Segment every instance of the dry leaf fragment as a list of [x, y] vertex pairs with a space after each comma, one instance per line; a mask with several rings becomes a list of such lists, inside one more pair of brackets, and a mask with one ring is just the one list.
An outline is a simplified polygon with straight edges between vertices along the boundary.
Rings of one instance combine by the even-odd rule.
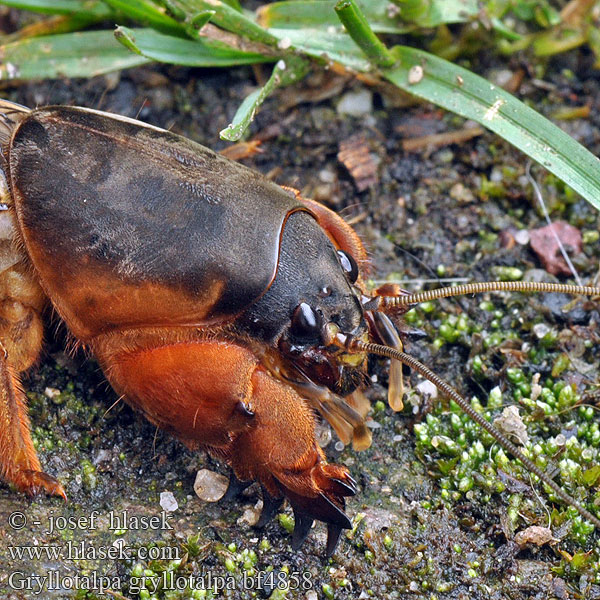
[[358, 191], [363, 191], [377, 183], [378, 179], [377, 173], [378, 161], [371, 152], [368, 142], [363, 134], [356, 134], [345, 140], [340, 143], [340, 150], [338, 154], [338, 159], [347, 168], [354, 180]]
[[582, 252], [582, 239], [581, 232], [575, 227], [563, 221], [558, 221], [546, 226], [536, 229], [530, 231], [530, 239], [531, 247], [543, 263], [545, 270], [554, 275], [568, 275], [572, 274], [570, 269], [560, 251], [556, 235], [568, 252], [578, 254]]
[[528, 442], [528, 436], [526, 427], [520, 416], [518, 407], [513, 405], [505, 408], [500, 416], [493, 420], [493, 424], [503, 433], [507, 436], [516, 439], [519, 444], [524, 445]]
[[552, 532], [549, 528], [541, 526], [532, 526], [520, 531], [515, 535], [514, 540], [519, 546], [523, 547], [529, 544], [534, 544], [538, 546], [557, 543], [559, 540], [553, 536]]

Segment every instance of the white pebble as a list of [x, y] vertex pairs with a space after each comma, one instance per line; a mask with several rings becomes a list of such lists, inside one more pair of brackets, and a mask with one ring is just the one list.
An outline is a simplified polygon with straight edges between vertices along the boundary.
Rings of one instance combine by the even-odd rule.
[[263, 504], [262, 500], [259, 500], [255, 506], [246, 508], [236, 522], [239, 525], [245, 525], [254, 526], [258, 522], [262, 510]]
[[535, 324], [532, 329], [534, 333], [538, 339], [541, 339], [547, 334], [551, 331], [551, 326], [550, 328], [547, 324], [541, 323]]
[[168, 491], [165, 491], [160, 493], [160, 505], [162, 509], [169, 512], [173, 512], [179, 508], [178, 503], [172, 492]]
[[346, 114], [357, 117], [367, 115], [373, 111], [373, 101], [372, 92], [366, 89], [362, 89], [360, 90], [347, 92], [341, 99], [337, 106], [337, 112], [341, 114]]
[[521, 245], [525, 245], [529, 243], [530, 239], [530, 235], [528, 230], [519, 230], [514, 236], [515, 241], [519, 244]]
[[319, 179], [324, 183], [332, 183], [335, 181], [336, 177], [335, 173], [328, 169], [322, 169], [319, 173]]
[[197, 496], [201, 499], [208, 502], [215, 502], [221, 499], [227, 490], [228, 484], [228, 478], [218, 473], [206, 469], [202, 469], [197, 473], [194, 485], [194, 490]]
[[417, 391], [422, 395], [433, 399], [437, 398], [438, 394], [438, 390], [436, 386], [431, 382], [427, 380], [420, 382], [416, 387]]

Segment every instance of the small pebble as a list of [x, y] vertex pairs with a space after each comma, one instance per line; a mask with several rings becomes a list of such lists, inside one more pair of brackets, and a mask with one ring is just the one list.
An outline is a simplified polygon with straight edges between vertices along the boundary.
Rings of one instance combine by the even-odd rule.
[[432, 399], [437, 398], [438, 394], [438, 390], [436, 386], [428, 380], [424, 380], [417, 385], [416, 388], [420, 395], [428, 397]]
[[169, 491], [165, 491], [160, 493], [160, 505], [163, 510], [167, 511], [172, 512], [178, 509], [179, 507], [178, 503], [172, 492]]
[[467, 188], [461, 183], [455, 183], [450, 190], [450, 197], [456, 201], [461, 204], [467, 204], [472, 203], [475, 199], [473, 192], [468, 188]]
[[515, 233], [514, 238], [517, 243], [521, 245], [525, 245], [529, 243], [530, 239], [530, 235], [528, 230], [519, 230], [519, 231]]
[[341, 99], [337, 106], [337, 112], [340, 114], [346, 114], [359, 117], [369, 114], [373, 111], [373, 101], [372, 92], [365, 89], [347, 92]]
[[228, 486], [228, 478], [218, 473], [206, 469], [202, 469], [197, 473], [194, 485], [194, 490], [199, 498], [208, 502], [215, 502], [222, 498], [226, 491]]
[[332, 171], [328, 169], [322, 169], [319, 173], [319, 179], [324, 183], [333, 183], [336, 179], [336, 174]]
[[237, 525], [245, 525], [254, 526], [258, 521], [262, 510], [263, 504], [262, 500], [259, 500], [255, 506], [246, 508], [241, 515], [237, 520]]
[[318, 443], [321, 448], [324, 448], [328, 446], [332, 439], [332, 435], [331, 428], [327, 422], [321, 422], [316, 425], [315, 432], [315, 436]]
[[547, 334], [551, 331], [551, 327], [546, 324], [542, 323], [537, 324], [532, 327], [534, 333], [538, 339], [541, 339]]

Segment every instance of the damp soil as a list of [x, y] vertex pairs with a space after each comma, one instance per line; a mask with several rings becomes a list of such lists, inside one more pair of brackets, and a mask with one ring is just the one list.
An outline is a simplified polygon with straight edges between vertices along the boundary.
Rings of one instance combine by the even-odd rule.
[[[290, 508], [259, 532], [241, 517], [260, 500], [260, 491], [251, 486], [236, 503], [207, 505], [193, 494], [194, 477], [201, 467], [227, 474], [227, 467], [202, 454], [190, 452], [170, 436], [154, 428], [114, 395], [91, 356], [66, 352], [67, 332], [49, 310], [46, 342], [40, 362], [25, 378], [34, 437], [44, 469], [64, 483], [69, 502], [45, 497], [27, 498], [0, 486], [0, 597], [36, 598], [36, 580], [23, 577], [60, 572], [59, 588], [42, 591], [39, 598], [269, 598], [269, 580], [287, 582], [287, 589], [274, 589], [270, 598], [357, 598], [497, 599], [600, 598], [594, 570], [565, 567], [563, 551], [572, 556], [594, 547], [598, 533], [578, 542], [520, 548], [513, 540], [514, 530], [547, 523], [548, 499], [510, 527], [509, 493], [442, 493], [439, 456], [418, 446], [414, 428], [441, 399], [421, 399], [395, 415], [386, 405], [387, 363], [372, 360], [369, 397], [375, 408], [370, 416], [373, 446], [362, 454], [341, 448], [335, 436], [326, 449], [330, 459], [348, 465], [360, 488], [346, 508], [356, 527], [342, 538], [333, 559], [323, 560], [326, 531], [318, 522], [300, 551], [290, 549]], [[324, 73], [270, 98], [256, 117], [248, 137], [261, 140], [260, 152], [242, 161], [279, 183], [292, 186], [332, 207], [352, 223], [370, 252], [373, 282], [395, 281], [443, 279], [495, 280], [501, 268], [539, 269], [543, 266], [528, 244], [515, 242], [515, 233], [546, 225], [525, 175], [526, 157], [489, 132], [459, 144], [405, 151], [403, 140], [464, 128], [466, 123], [429, 105], [406, 102], [400, 107], [384, 91]], [[181, 134], [219, 151], [227, 146], [218, 136], [265, 70], [207, 71], [151, 66], [85, 81], [58, 81], [4, 88], [2, 96], [26, 105], [76, 104], [134, 117]], [[597, 340], [598, 311], [592, 304], [579, 304], [579, 314], [566, 316], [547, 299], [490, 297], [497, 315], [481, 309], [479, 298], [447, 302], [416, 320], [425, 337], [407, 343], [408, 350], [469, 397], [478, 394], [483, 401], [496, 385], [509, 395], [506, 369], [523, 345], [539, 343], [531, 324], [542, 322], [560, 333], [580, 326], [579, 334]], [[559, 123], [596, 155], [600, 150], [600, 85], [586, 57], [572, 52], [549, 65], [542, 87], [526, 75], [517, 93], [549, 116], [564, 106], [590, 105], [590, 117]], [[582, 279], [589, 280], [598, 270], [598, 240], [598, 212], [534, 166], [553, 220], [567, 220], [588, 237], [574, 263]], [[138, 524], [110, 529], [110, 515], [159, 516], [161, 493], [171, 491], [179, 504], [166, 524], [145, 528]], [[374, 168], [365, 190], [337, 157], [343, 143], [353, 144]], [[149, 580], [167, 573], [204, 578], [195, 591], [178, 592], [167, 584], [152, 596]], [[480, 324], [480, 332], [449, 341], [439, 331], [451, 314]], [[338, 112], [339, 96], [365, 91], [373, 106], [357, 117]], [[597, 369], [580, 376], [572, 366], [561, 374], [593, 403]], [[518, 339], [501, 348], [484, 346], [485, 332], [509, 330], [519, 320]], [[558, 344], [540, 365], [519, 364], [529, 376], [540, 370], [547, 377], [561, 349]], [[16, 555], [14, 548], [60, 548], [60, 556], [44, 550], [38, 556]], [[99, 575], [110, 577], [105, 594], [85, 591]], [[479, 65], [477, 71], [493, 79], [503, 76], [497, 65]], [[54, 517], [73, 517], [65, 529], [49, 532]], [[472, 365], [476, 354], [487, 367], [484, 377], [476, 377]], [[598, 360], [597, 343], [584, 351], [587, 364]], [[107, 558], [100, 555], [120, 546], [130, 554]], [[73, 561], [64, 553], [85, 547], [85, 556]], [[258, 591], [254, 575], [265, 573], [266, 589]], [[527, 479], [524, 494], [535, 506], [536, 496]], [[136, 590], [144, 576], [149, 577], [146, 592]], [[333, 98], [322, 98], [325, 88], [336, 90]], [[214, 585], [227, 587], [212, 595]]]

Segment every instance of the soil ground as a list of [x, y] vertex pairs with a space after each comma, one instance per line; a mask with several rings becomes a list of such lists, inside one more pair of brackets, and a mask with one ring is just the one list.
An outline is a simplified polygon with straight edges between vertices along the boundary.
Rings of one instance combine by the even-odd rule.
[[[96, 598], [101, 594], [70, 591], [66, 576], [102, 574], [115, 578], [107, 597], [120, 598], [154, 597], [134, 589], [141, 576], [205, 574], [236, 588], [220, 590], [214, 598], [268, 597], [268, 593], [243, 588], [244, 575], [268, 571], [289, 584], [288, 590], [275, 590], [270, 598], [409, 598], [482, 600], [568, 598], [600, 598], [594, 568], [565, 567], [564, 551], [572, 555], [594, 548], [598, 533], [579, 542], [569, 537], [557, 545], [519, 548], [511, 538], [509, 494], [456, 493], [444, 496], [440, 484], [439, 455], [417, 444], [413, 425], [424, 419], [422, 407], [395, 414], [385, 405], [386, 361], [372, 361], [373, 446], [362, 454], [328, 444], [329, 458], [348, 466], [359, 483], [359, 493], [347, 506], [356, 526], [329, 561], [322, 558], [326, 531], [318, 523], [300, 551], [290, 550], [289, 507], [260, 533], [239, 518], [260, 499], [260, 492], [252, 486], [237, 504], [203, 504], [192, 492], [197, 469], [228, 471], [207, 456], [190, 452], [118, 401], [91, 357], [64, 352], [66, 332], [49, 311], [45, 351], [39, 365], [26, 378], [34, 434], [44, 468], [64, 483], [70, 502], [40, 497], [30, 500], [0, 486], [0, 598], [36, 598], [34, 590], [18, 590], [20, 578], [7, 579], [12, 572], [44, 574], [57, 569], [62, 575], [62, 589], [41, 592], [40, 598]], [[249, 137], [261, 139], [261, 152], [243, 163], [326, 203], [354, 223], [373, 259], [372, 279], [395, 281], [444, 278], [496, 279], [500, 268], [541, 269], [541, 263], [528, 244], [514, 243], [514, 232], [545, 226], [524, 173], [527, 158], [489, 132], [458, 144], [406, 152], [402, 140], [463, 128], [463, 121], [426, 104], [397, 106], [381, 91], [327, 75], [313, 78], [268, 100], [255, 119]], [[5, 88], [3, 96], [26, 105], [73, 104], [111, 111], [169, 129], [218, 150], [226, 147], [217, 134], [229, 123], [241, 101], [256, 86], [256, 73], [249, 69], [208, 71], [152, 66], [86, 81], [59, 81]], [[416, 325], [429, 335], [408, 345], [408, 350], [469, 397], [477, 393], [483, 402], [493, 387], [511, 390], [506, 371], [523, 344], [538, 344], [531, 323], [545, 323], [560, 333], [581, 326], [597, 342], [598, 313], [592, 304], [566, 317], [546, 299], [491, 296], [497, 315], [481, 310], [478, 298], [443, 303], [441, 312], [419, 313]], [[600, 149], [600, 98], [597, 75], [586, 56], [574, 52], [553, 62], [541, 85], [526, 75], [518, 93], [548, 115], [565, 106], [590, 105], [590, 117], [560, 123], [596, 155]], [[92, 554], [77, 562], [47, 555], [31, 560], [10, 555], [9, 547], [67, 547], [69, 542], [107, 549], [120, 539], [126, 548], [157, 548], [163, 560], [103, 558]], [[536, 167], [532, 168], [555, 220], [567, 220], [584, 233], [599, 230], [599, 214]], [[464, 315], [484, 331], [508, 330], [520, 319], [517, 342], [487, 349], [482, 332], [434, 345], [449, 315]], [[139, 516], [160, 514], [159, 495], [170, 490], [180, 505], [169, 517], [170, 528], [108, 530], [109, 511]], [[358, 135], [376, 169], [372, 184], [362, 191], [338, 157], [341, 143]], [[599, 353], [592, 347], [581, 358], [596, 368], [581, 375], [573, 366], [561, 374], [592, 402]], [[598, 272], [598, 242], [591, 234], [575, 262], [580, 276], [587, 281]], [[353, 116], [336, 111], [339, 96], [365, 90], [374, 104], [363, 115]], [[83, 525], [46, 534], [52, 516], [90, 517], [94, 510], [100, 516], [97, 530]], [[518, 363], [529, 377], [540, 370], [546, 378], [563, 347], [557, 344], [540, 364]], [[540, 500], [538, 512], [524, 514], [517, 528], [547, 524], [548, 499]], [[179, 593], [164, 586], [156, 598], [212, 598], [212, 592]], [[480, 64], [476, 70], [491, 79], [503, 78], [502, 69]], [[21, 530], [10, 526], [8, 518], [20, 510], [28, 521]], [[476, 354], [488, 368], [484, 377], [475, 377], [472, 366]], [[535, 505], [537, 493], [527, 482], [523, 495]], [[311, 102], [329, 85], [337, 96]], [[565, 427], [554, 420], [545, 434], [554, 435]], [[168, 559], [178, 556], [184, 560], [178, 566]]]

